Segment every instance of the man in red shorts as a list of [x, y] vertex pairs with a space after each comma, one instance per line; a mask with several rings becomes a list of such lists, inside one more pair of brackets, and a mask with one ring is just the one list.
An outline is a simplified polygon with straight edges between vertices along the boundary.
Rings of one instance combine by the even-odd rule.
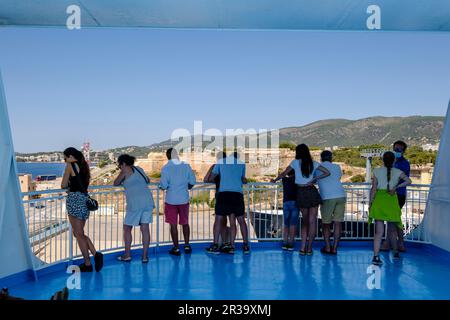
[[188, 218], [189, 214], [189, 190], [196, 184], [196, 179], [190, 165], [180, 160], [175, 149], [171, 148], [167, 150], [166, 155], [169, 161], [162, 169], [161, 173], [160, 188], [166, 190], [165, 205], [165, 222], [170, 224], [170, 231], [174, 246], [168, 253], [178, 256], [181, 254], [179, 249], [178, 232], [177, 224], [182, 225], [184, 240], [185, 240], [184, 251], [187, 255], [191, 253], [192, 249], [189, 243], [190, 230]]

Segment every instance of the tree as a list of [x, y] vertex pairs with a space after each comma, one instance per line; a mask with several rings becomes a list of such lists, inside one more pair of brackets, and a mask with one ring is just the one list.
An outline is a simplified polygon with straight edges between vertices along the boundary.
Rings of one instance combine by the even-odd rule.
[[155, 172], [151, 172], [149, 176], [150, 178], [157, 179], [161, 178], [161, 173], [159, 172], [153, 171]]
[[281, 143], [280, 141], [279, 148], [282, 149], [289, 149], [294, 151], [296, 149], [296, 145], [294, 143], [287, 141], [282, 141]]
[[101, 169], [105, 167], [107, 165], [108, 165], [109, 162], [105, 160], [103, 160], [99, 162], [98, 167]]
[[351, 182], [356, 183], [365, 182], [365, 177], [363, 175], [359, 174], [357, 175], [356, 175], [352, 177], [351, 177], [350, 181], [351, 179]]

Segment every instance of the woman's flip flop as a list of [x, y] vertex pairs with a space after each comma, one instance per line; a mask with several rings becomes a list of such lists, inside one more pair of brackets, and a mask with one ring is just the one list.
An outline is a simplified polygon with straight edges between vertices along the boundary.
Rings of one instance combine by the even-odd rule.
[[125, 258], [122, 256], [118, 256], [117, 259], [118, 261], [125, 262], [131, 262], [132, 258], [131, 260], [131, 257]]

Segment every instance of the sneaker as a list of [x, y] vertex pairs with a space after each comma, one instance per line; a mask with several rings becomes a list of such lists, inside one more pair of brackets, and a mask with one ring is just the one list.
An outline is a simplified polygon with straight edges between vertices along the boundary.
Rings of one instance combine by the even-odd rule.
[[245, 254], [249, 254], [250, 252], [250, 248], [248, 244], [244, 244], [243, 247], [243, 253]]
[[400, 255], [399, 252], [395, 252], [393, 256], [394, 259], [396, 260], [400, 259]]
[[180, 248], [174, 247], [169, 251], [169, 254], [177, 256], [180, 256], [181, 254], [180, 250], [178, 249]]
[[206, 248], [206, 252], [208, 253], [215, 254], [220, 254], [221, 250], [217, 244], [212, 244], [210, 247]]
[[230, 244], [230, 246], [227, 253], [230, 254], [234, 255], [235, 251], [235, 250], [234, 246], [231, 246]]
[[225, 253], [229, 253], [230, 247], [231, 249], [231, 244], [229, 243], [226, 243], [222, 244], [220, 248], [220, 252]]
[[283, 243], [282, 248], [282, 250], [287, 251], [289, 247], [290, 246], [286, 243]]
[[80, 272], [93, 272], [93, 266], [91, 265], [87, 266], [87, 265], [84, 264], [86, 263], [83, 263], [79, 265]]
[[186, 245], [184, 245], [184, 253], [186, 254], [190, 254], [192, 253], [192, 249], [190, 245], [188, 244]]
[[103, 267], [103, 255], [102, 253], [97, 251], [94, 257], [95, 267], [96, 272], [100, 272]]
[[374, 256], [372, 260], [372, 264], [374, 265], [381, 266], [383, 263], [379, 256]]
[[294, 251], [294, 245], [292, 244], [288, 244], [287, 246], [287, 250], [291, 252]]

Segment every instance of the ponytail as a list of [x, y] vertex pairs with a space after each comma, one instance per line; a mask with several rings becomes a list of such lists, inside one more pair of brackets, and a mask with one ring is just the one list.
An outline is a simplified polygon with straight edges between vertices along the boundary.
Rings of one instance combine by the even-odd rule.
[[387, 167], [387, 189], [388, 193], [390, 190], [390, 186], [391, 172], [392, 167], [391, 169], [391, 167]]
[[387, 190], [389, 193], [390, 189], [390, 186], [389, 186], [391, 178], [391, 173], [395, 159], [395, 156], [393, 152], [388, 151], [383, 154], [383, 161], [384, 165], [387, 169]]

